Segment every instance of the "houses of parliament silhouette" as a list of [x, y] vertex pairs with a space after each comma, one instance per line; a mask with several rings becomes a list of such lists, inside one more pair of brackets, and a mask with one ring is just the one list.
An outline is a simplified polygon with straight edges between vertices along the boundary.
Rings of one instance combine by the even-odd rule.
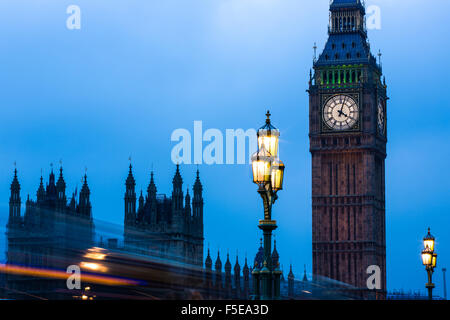
[[[203, 189], [198, 168], [193, 186], [193, 195], [192, 200], [188, 189], [185, 196], [182, 189], [183, 182], [179, 164], [176, 167], [171, 198], [163, 194], [158, 194], [153, 172], [151, 172], [146, 197], [142, 192], [137, 200], [135, 188], [136, 183], [130, 163], [128, 175], [125, 182], [123, 247], [119, 248], [116, 241], [110, 241], [106, 247], [102, 240], [96, 241], [87, 175], [83, 179], [83, 184], [79, 194], [76, 190], [68, 200], [66, 193], [66, 184], [61, 166], [57, 180], [52, 168], [47, 182], [41, 177], [34, 201], [27, 195], [25, 211], [21, 216], [21, 189], [17, 169], [15, 169], [10, 189], [9, 216], [7, 227], [7, 236], [8, 244], [6, 265], [65, 270], [70, 265], [77, 265], [82, 261], [85, 251], [98, 246], [130, 253], [168, 260], [170, 272], [186, 274], [186, 270], [173, 268], [170, 263], [180, 263], [186, 267], [190, 274], [201, 280], [198, 288], [204, 298], [225, 298], [248, 299], [252, 294], [251, 273], [254, 267], [263, 268], [263, 249], [261, 244], [253, 264], [249, 266], [246, 257], [242, 270], [237, 257], [233, 267], [228, 253], [224, 266], [224, 273], [219, 251], [214, 264], [208, 247], [206, 260], [203, 265]], [[66, 285], [64, 280], [42, 278], [11, 274], [7, 274], [2, 280], [8, 298], [25, 299], [36, 297], [44, 297], [48, 299], [66, 299], [74, 294], [64, 289]], [[294, 295], [294, 276], [291, 268], [285, 288], [286, 294]], [[279, 255], [275, 244], [272, 256], [273, 263], [278, 264]]]

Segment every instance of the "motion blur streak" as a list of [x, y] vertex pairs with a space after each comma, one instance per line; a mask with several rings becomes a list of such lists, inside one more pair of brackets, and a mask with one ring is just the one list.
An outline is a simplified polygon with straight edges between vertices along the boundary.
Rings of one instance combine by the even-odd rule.
[[107, 272], [108, 270], [107, 268], [100, 264], [88, 262], [81, 262], [80, 267], [82, 268], [89, 269], [94, 271]]
[[[71, 275], [63, 271], [47, 269], [43, 269], [30, 267], [23, 267], [23, 266], [0, 264], [0, 272], [30, 276], [40, 277], [47, 278], [66, 279]], [[139, 285], [139, 282], [134, 280], [129, 279], [125, 279], [103, 276], [88, 274], [81, 274], [81, 281], [112, 286], [124, 286], [134, 286]]]
[[83, 256], [86, 258], [96, 260], [103, 260], [106, 258], [106, 254], [107, 250], [102, 248], [97, 247], [93, 247], [88, 249], [86, 254]]

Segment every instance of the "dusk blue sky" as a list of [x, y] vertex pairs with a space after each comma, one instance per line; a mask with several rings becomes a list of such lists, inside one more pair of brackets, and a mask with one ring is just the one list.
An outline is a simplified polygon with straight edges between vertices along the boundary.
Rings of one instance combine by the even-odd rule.
[[[308, 137], [308, 96], [306, 92], [315, 41], [321, 52], [327, 38], [329, 0], [69, 0], [2, 0], [0, 4], [0, 197], [0, 224], [5, 227], [8, 213], [9, 188], [16, 160], [24, 201], [28, 192], [34, 199], [42, 169], [47, 177], [52, 163], [57, 164], [62, 159], [69, 194], [78, 186], [87, 166], [94, 219], [112, 223], [119, 236], [124, 216], [124, 184], [131, 154], [138, 190], [147, 189], [153, 163], [158, 192], [170, 194], [175, 165], [171, 161], [171, 133], [177, 128], [185, 128], [192, 132], [194, 120], [202, 120], [204, 129], [259, 128], [264, 122], [266, 109], [271, 109], [273, 122], [281, 131], [280, 156], [286, 165], [285, 190], [280, 192], [273, 214], [279, 225], [276, 236], [281, 263], [286, 271], [292, 262], [297, 279], [302, 276], [304, 263], [310, 274], [312, 267], [311, 223], [311, 162]], [[450, 7], [449, 0], [373, 0], [365, 3], [381, 7], [381, 30], [368, 30], [373, 54], [381, 48], [383, 68], [388, 87], [388, 157], [386, 161], [386, 218], [388, 289], [425, 290], [426, 274], [420, 260], [421, 240], [429, 225], [437, 239], [438, 269], [435, 275], [436, 293], [442, 295], [442, 266], [450, 267], [450, 171], [450, 120], [448, 116], [449, 34], [448, 14]], [[262, 205], [248, 165], [203, 165], [199, 167], [204, 190], [205, 250], [209, 242], [214, 260], [220, 247], [223, 262], [228, 249], [233, 263], [238, 249], [241, 263], [246, 252], [252, 261], [261, 235], [256, 223], [263, 215]], [[76, 3], [81, 9], [81, 30], [66, 29], [66, 7]], [[196, 165], [181, 165], [185, 188], [193, 186]], [[5, 248], [5, 240], [2, 235], [0, 244]]]

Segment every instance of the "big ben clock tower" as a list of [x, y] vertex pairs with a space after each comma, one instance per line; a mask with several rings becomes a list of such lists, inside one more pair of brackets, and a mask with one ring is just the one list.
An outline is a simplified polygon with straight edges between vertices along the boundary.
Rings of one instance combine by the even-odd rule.
[[[313, 273], [316, 278], [325, 277], [352, 285], [352, 292], [362, 298], [384, 299], [386, 291], [385, 201], [385, 165], [387, 136], [386, 113], [386, 86], [382, 76], [382, 70], [375, 57], [371, 54], [365, 26], [365, 9], [360, 0], [333, 0], [330, 5], [329, 37], [324, 49], [318, 59], [314, 61], [314, 73], [311, 77], [309, 91], [310, 98], [309, 121], [310, 151], [312, 155], [312, 211], [313, 233]], [[375, 272], [380, 277], [379, 289], [368, 288], [367, 279]]]

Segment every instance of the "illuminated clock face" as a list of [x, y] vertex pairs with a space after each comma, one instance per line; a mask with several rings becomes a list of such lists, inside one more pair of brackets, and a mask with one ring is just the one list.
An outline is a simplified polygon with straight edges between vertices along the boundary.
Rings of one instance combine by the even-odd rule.
[[353, 129], [358, 120], [359, 114], [359, 110], [358, 106], [356, 102], [352, 97], [345, 95], [337, 95], [330, 98], [325, 104], [323, 108], [323, 119], [326, 125], [330, 128], [334, 130], [340, 130], [340, 131]]
[[377, 118], [378, 128], [380, 133], [384, 134], [385, 132], [385, 117], [383, 104], [381, 100], [380, 100], [378, 105]]

